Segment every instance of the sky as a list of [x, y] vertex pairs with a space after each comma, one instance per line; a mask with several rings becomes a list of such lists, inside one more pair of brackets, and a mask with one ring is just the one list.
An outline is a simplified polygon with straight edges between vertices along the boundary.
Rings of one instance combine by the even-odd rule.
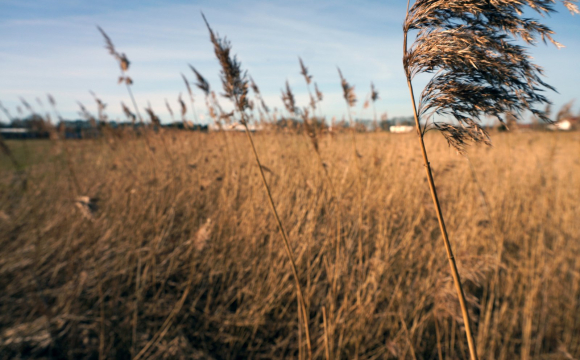
[[[376, 105], [378, 115], [386, 112], [391, 117], [412, 115], [412, 110], [402, 66], [402, 23], [405, 17], [406, 1], [348, 0], [316, 0], [304, 1], [254, 0], [234, 1], [216, 0], [164, 1], [142, 0], [115, 1], [47, 0], [0, 0], [0, 100], [15, 118], [22, 97], [40, 112], [48, 111], [47, 94], [51, 94], [57, 102], [59, 112], [66, 118], [79, 118], [79, 101], [95, 114], [97, 106], [90, 92], [94, 92], [107, 105], [106, 112], [111, 120], [123, 119], [120, 102], [131, 103], [125, 87], [117, 84], [120, 69], [113, 57], [105, 50], [103, 38], [97, 29], [97, 25], [105, 30], [119, 52], [125, 53], [131, 62], [129, 73], [134, 82], [133, 89], [139, 108], [151, 106], [164, 122], [171, 121], [165, 99], [177, 113], [179, 93], [187, 100], [187, 92], [181, 74], [194, 81], [194, 77], [187, 64], [193, 65], [208, 79], [213, 89], [221, 91], [218, 63], [200, 12], [204, 13], [214, 30], [231, 41], [234, 53], [259, 87], [269, 108], [284, 109], [279, 93], [287, 79], [293, 89], [299, 106], [308, 105], [308, 92], [299, 67], [298, 57], [302, 58], [324, 95], [321, 110], [328, 117], [342, 118], [346, 113], [337, 66], [355, 89], [359, 101], [352, 114], [359, 118], [373, 118], [371, 107], [365, 110], [362, 106], [373, 81], [381, 96]], [[571, 16], [562, 5], [558, 5], [559, 12], [543, 20], [556, 32], [555, 39], [567, 46], [561, 50], [541, 44], [530, 50], [537, 63], [545, 69], [546, 81], [559, 91], [546, 94], [554, 103], [555, 109], [580, 96], [580, 16]], [[209, 121], [201, 92], [194, 87], [196, 112], [203, 123]], [[425, 80], [419, 78], [415, 88], [421, 88]], [[229, 109], [228, 99], [221, 99], [223, 106]], [[6, 116], [0, 112], [0, 121], [7, 122]]]

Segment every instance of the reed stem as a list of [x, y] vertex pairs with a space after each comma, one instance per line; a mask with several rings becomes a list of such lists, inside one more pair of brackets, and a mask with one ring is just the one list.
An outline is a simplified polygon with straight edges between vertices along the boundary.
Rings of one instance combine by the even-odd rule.
[[239, 101], [236, 97], [236, 105], [242, 117], [242, 122], [256, 162], [258, 167], [262, 182], [268, 196], [269, 203], [273, 214], [276, 220], [280, 234], [281, 234], [286, 252], [291, 264], [292, 271], [296, 284], [298, 297], [302, 312], [302, 316], [305, 329], [305, 334], [308, 351], [308, 358], [312, 360], [312, 349], [309, 329], [308, 318], [305, 302], [293, 254], [289, 244], [288, 237], [279, 216], [268, 184], [251, 135], [244, 113], [239, 104]]
[[[464, 293], [456, 263], [449, 240], [443, 215], [441, 209], [433, 177], [424, 142], [424, 135], [421, 128], [414, 98], [414, 94], [411, 79], [407, 75], [407, 82], [413, 106], [413, 111], [417, 133], [421, 148], [423, 160], [429, 185], [431, 196], [436, 210], [439, 226], [444, 243], [452, 276], [459, 300], [466, 333], [471, 360], [478, 360], [476, 348], [471, 329], [471, 324]], [[406, 33], [405, 35], [405, 51], [406, 49]]]

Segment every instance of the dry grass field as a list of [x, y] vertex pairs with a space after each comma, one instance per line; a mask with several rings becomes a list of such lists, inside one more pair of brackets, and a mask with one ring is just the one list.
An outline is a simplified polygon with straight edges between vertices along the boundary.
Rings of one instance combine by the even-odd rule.
[[[258, 359], [307, 358], [305, 331], [299, 320], [295, 283], [281, 239], [244, 133], [202, 133], [169, 131], [137, 138], [130, 133], [94, 140], [7, 142], [23, 166], [19, 176], [4, 157], [0, 164], [0, 358], [77, 359]], [[314, 359], [464, 359], [468, 357], [459, 307], [429, 192], [415, 134], [395, 135], [383, 133], [357, 134], [360, 173], [347, 134], [319, 137], [322, 166], [307, 136], [272, 132], [254, 133], [257, 149], [294, 254], [306, 304]], [[480, 359], [579, 359], [580, 351], [580, 133], [492, 133], [494, 147], [472, 146], [466, 158], [455, 153], [440, 135], [426, 136], [435, 178], [468, 300]]]

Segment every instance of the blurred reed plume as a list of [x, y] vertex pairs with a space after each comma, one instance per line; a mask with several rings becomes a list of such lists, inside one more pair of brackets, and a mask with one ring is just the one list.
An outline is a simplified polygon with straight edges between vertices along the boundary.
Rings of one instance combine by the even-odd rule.
[[296, 115], [299, 110], [296, 105], [295, 98], [291, 88], [288, 81], [286, 81], [286, 85], [285, 86], [286, 88], [281, 90], [281, 98], [285, 107], [290, 114], [292, 115]]
[[94, 92], [90, 91], [90, 93], [93, 97], [97, 105], [97, 117], [99, 121], [101, 124], [106, 122], [107, 118], [105, 111], [107, 104], [104, 103]]
[[175, 122], [175, 119], [173, 111], [167, 99], [165, 99], [165, 104], [168, 111], [172, 120], [172, 122]]
[[372, 103], [373, 109], [373, 120], [375, 124], [375, 129], [378, 128], [377, 119], [376, 107], [375, 104], [376, 102], [379, 98], [379, 94], [376, 88], [375, 87], [373, 82], [371, 82], [371, 88], [370, 99]]
[[[312, 110], [313, 114], [313, 116], [315, 115], [317, 100], [313, 94], [312, 93], [310, 88], [313, 76], [308, 73], [308, 69], [307, 68], [304, 64], [303, 60], [299, 57], [299, 61], [301, 70], [300, 73], [304, 78], [306, 83], [310, 101], [310, 106]], [[316, 125], [315, 123], [315, 129], [314, 129], [316, 132]]]
[[134, 125], [135, 125], [136, 118], [135, 114], [131, 112], [129, 108], [121, 101], [121, 107], [123, 111], [123, 112], [129, 121]]
[[312, 76], [310, 75], [309, 75], [307, 67], [304, 65], [303, 61], [299, 56], [299, 61], [301, 70], [300, 74], [304, 77], [307, 84], [309, 86], [312, 80]]
[[317, 85], [317, 83], [314, 83], [315, 92], [317, 97], [318, 102], [321, 102], [323, 99], [323, 94], [319, 89]]
[[188, 128], [189, 126], [187, 123], [186, 117], [187, 111], [187, 107], [185, 103], [182, 98], [182, 94], [180, 93], [179, 92], [178, 101], [178, 102], [180, 106], [180, 110], [182, 122], [185, 128]]
[[150, 123], [154, 126], [154, 130], [156, 128], [160, 128], [161, 124], [161, 120], [160, 119], [157, 115], [152, 108], [150, 104], [145, 109], [145, 110], [149, 117]]
[[130, 86], [133, 85], [133, 79], [126, 74], [129, 68], [130, 62], [125, 53], [119, 53], [116, 49], [111, 39], [110, 38], [101, 27], [97, 26], [97, 28], [104, 38], [105, 42], [105, 47], [109, 52], [115, 59], [119, 63], [121, 74], [118, 80], [118, 84], [123, 83], [125, 84], [133, 104], [135, 112], [141, 123], [143, 121], [139, 112], [137, 104]]
[[208, 81], [191, 65], [189, 65], [189, 66], [194, 73], [197, 79], [196, 86], [203, 91], [206, 97], [209, 96], [210, 92], [210, 85]]
[[[248, 88], [249, 86], [247, 73], [241, 70], [241, 65], [236, 56], [230, 56], [231, 45], [227, 38], [221, 38], [216, 34], [212, 30], [203, 13], [202, 16], [210, 34], [210, 39], [214, 46], [214, 52], [220, 63], [221, 69], [221, 79], [224, 92], [223, 96], [227, 98], [235, 104], [237, 109], [242, 112], [249, 108], [248, 95]], [[243, 118], [241, 121], [246, 122]]]
[[119, 78], [119, 83], [124, 82], [129, 85], [132, 84], [131, 78], [125, 75], [129, 68], [130, 62], [125, 54], [126, 53], [121, 53], [117, 52], [113, 43], [109, 36], [105, 32], [101, 27], [97, 26], [98, 30], [103, 35], [106, 44], [105, 47], [114, 58], [118, 61], [122, 74]]
[[341, 82], [341, 86], [343, 90], [343, 96], [346, 102], [349, 107], [354, 107], [357, 101], [356, 95], [354, 90], [354, 86], [351, 86], [343, 76], [341, 71], [340, 68], [337, 68], [340, 78]]
[[250, 82], [250, 86], [252, 89], [255, 95], [257, 100], [259, 101], [261, 108], [260, 113], [263, 109], [263, 111], [267, 114], [271, 113], [269, 108], [266, 104], [263, 98], [258, 86], [255, 82], [253, 78], [250, 76], [249, 78]]
[[[439, 130], [451, 146], [461, 153], [469, 141], [490, 144], [488, 134], [479, 123], [482, 116], [495, 117], [501, 121], [503, 114], [513, 114], [517, 119], [525, 109], [544, 121], [550, 121], [543, 111], [539, 110], [533, 106], [549, 103], [548, 99], [541, 94], [542, 88], [555, 90], [541, 79], [542, 69], [534, 63], [524, 47], [516, 44], [514, 40], [521, 40], [530, 45], [536, 44], [538, 38], [549, 41], [558, 47], [563, 46], [552, 38], [553, 30], [533, 19], [523, 17], [523, 11], [527, 7], [543, 16], [554, 11], [553, 5], [557, 1], [535, 0], [523, 1], [513, 0], [498, 2], [447, 0], [418, 0], [410, 7], [408, 1], [406, 18], [403, 27], [404, 33], [403, 64], [412, 101], [416, 126], [432, 198], [435, 206], [443, 239], [462, 312], [471, 359], [476, 360], [477, 354], [464, 292], [448, 237], [423, 139], [425, 132], [431, 127]], [[422, 91], [416, 105], [412, 84], [413, 77], [421, 73], [433, 73], [434, 75]], [[434, 116], [445, 116], [453, 118], [458, 125], [436, 120]], [[408, 48], [407, 39], [410, 31], [417, 31], [414, 43]], [[572, 1], [563, 2], [572, 13], [578, 12]]]
[[371, 82], [371, 99], [374, 103], [375, 102], [379, 99], [379, 94], [375, 87], [373, 82]]
[[[309, 326], [309, 313], [306, 305], [294, 255], [289, 243], [288, 237], [285, 229], [281, 221], [268, 184], [264, 172], [264, 167], [261, 163], [251, 135], [245, 113], [245, 110], [249, 108], [248, 95], [248, 90], [249, 84], [247, 72], [241, 70], [241, 64], [236, 57], [230, 55], [231, 49], [231, 43], [225, 39], [221, 39], [218, 35], [214, 33], [202, 12], [202, 16], [210, 34], [210, 39], [214, 47], [215, 54], [219, 61], [221, 66], [221, 72], [220, 76], [224, 92], [223, 96], [231, 100], [234, 104], [236, 109], [240, 115], [240, 123], [243, 125], [261, 176], [262, 182], [268, 196], [270, 206], [277, 223], [296, 284], [296, 289], [299, 306], [298, 316], [302, 321], [305, 330], [306, 342], [308, 353], [308, 358], [312, 360], [312, 347]], [[288, 82], [287, 87], [289, 91]]]

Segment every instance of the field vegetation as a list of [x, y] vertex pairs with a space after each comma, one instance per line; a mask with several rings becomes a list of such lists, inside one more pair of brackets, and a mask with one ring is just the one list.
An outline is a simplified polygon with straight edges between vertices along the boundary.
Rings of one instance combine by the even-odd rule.
[[[307, 356], [304, 329], [299, 318], [295, 285], [259, 175], [244, 134], [228, 132], [203, 133], [166, 130], [137, 137], [132, 130], [93, 140], [7, 142], [23, 165], [18, 174], [9, 162], [2, 162], [0, 201], [0, 289], [0, 349], [3, 358], [181, 358], [186, 359], [283, 358]], [[323, 166], [315, 155], [311, 141], [301, 133], [269, 130], [254, 134], [256, 146], [293, 251], [305, 299], [314, 358], [373, 359], [463, 359], [467, 357], [461, 315], [443, 249], [414, 134], [398, 135], [383, 133], [357, 134], [360, 174], [352, 156], [351, 134], [321, 135], [318, 143]], [[494, 147], [474, 146], [466, 157], [458, 155], [441, 136], [426, 136], [450, 236], [466, 292], [481, 359], [571, 359], [580, 357], [580, 210], [579, 133], [494, 133]]]

